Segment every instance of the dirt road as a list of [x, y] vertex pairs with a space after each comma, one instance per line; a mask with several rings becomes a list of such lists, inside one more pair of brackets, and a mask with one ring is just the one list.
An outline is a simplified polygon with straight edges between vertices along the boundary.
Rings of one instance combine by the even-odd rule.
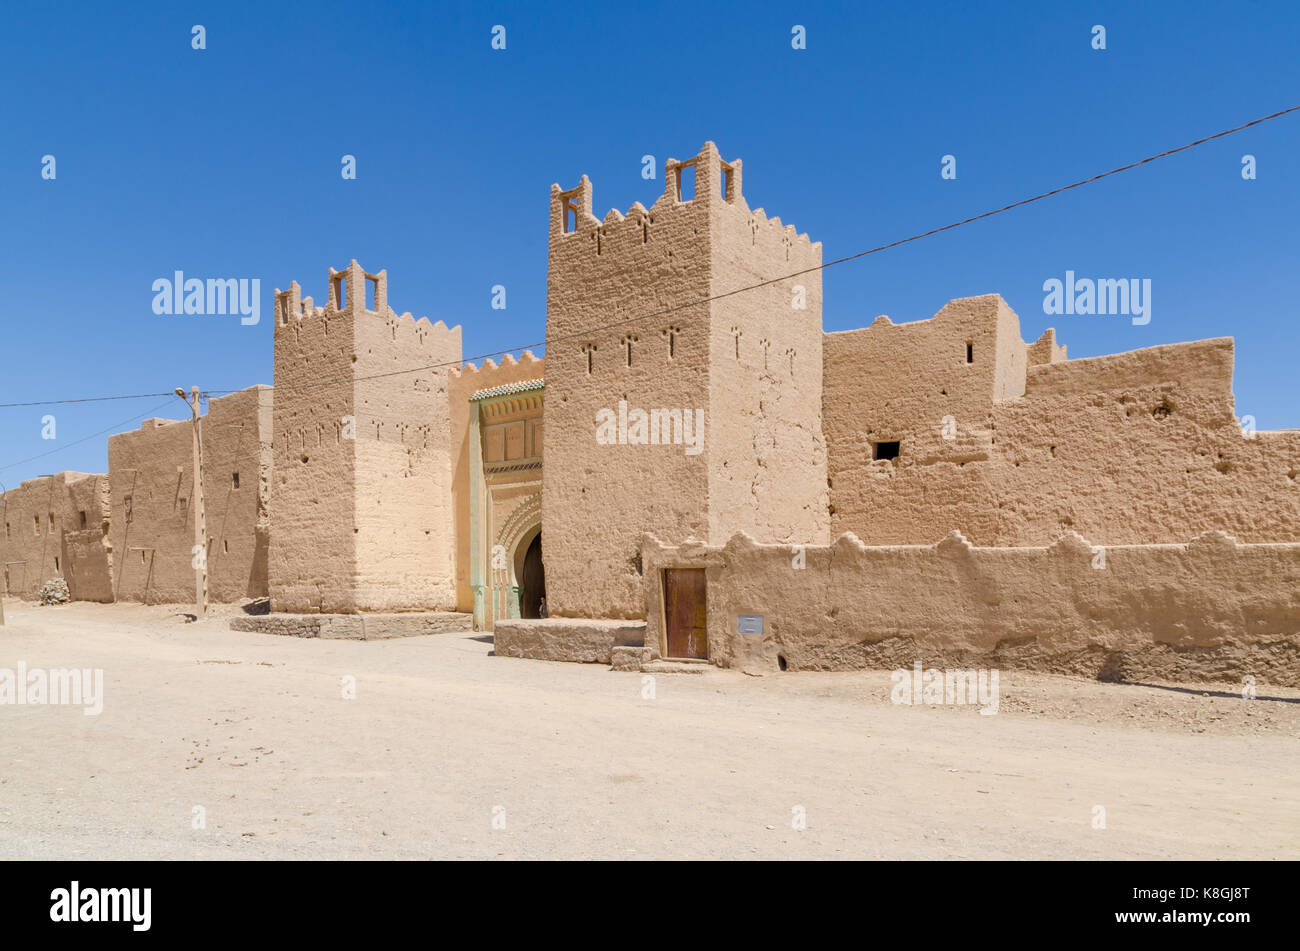
[[[9, 601], [0, 639], [0, 669], [103, 668], [103, 712], [90, 717], [74, 706], [0, 705], [0, 858], [627, 858], [1297, 858], [1300, 847], [1300, 691], [1259, 687], [1255, 701], [1242, 701], [1235, 684], [1173, 689], [1001, 672], [999, 713], [988, 717], [972, 706], [906, 706], [890, 703], [890, 672], [745, 674], [711, 669], [696, 675], [620, 673], [601, 667], [491, 657], [490, 635], [451, 634], [373, 642], [303, 640], [229, 631], [223, 617], [185, 624], [176, 608], [85, 604], [43, 607]], [[345, 699], [346, 678], [355, 678], [355, 699]]]

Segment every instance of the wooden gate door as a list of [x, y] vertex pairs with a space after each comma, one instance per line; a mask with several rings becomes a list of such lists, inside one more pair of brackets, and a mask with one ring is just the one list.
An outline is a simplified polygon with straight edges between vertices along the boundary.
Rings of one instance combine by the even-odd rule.
[[669, 657], [708, 659], [707, 631], [707, 596], [705, 569], [665, 569], [665, 609], [667, 633], [667, 653]]

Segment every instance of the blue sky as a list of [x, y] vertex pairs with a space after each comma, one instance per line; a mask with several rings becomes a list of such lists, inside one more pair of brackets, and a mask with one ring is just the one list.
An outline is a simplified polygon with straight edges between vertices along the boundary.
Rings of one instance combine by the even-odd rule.
[[[391, 306], [463, 326], [466, 356], [530, 344], [544, 338], [548, 187], [592, 177], [597, 215], [657, 198], [663, 182], [641, 179], [641, 156], [688, 158], [712, 138], [726, 158], [743, 158], [746, 199], [821, 241], [828, 260], [982, 212], [1300, 103], [1300, 4], [1239, 2], [973, 3], [516, 4], [58, 3], [10, 7], [0, 38], [0, 246], [7, 274], [0, 328], [0, 402], [171, 391], [177, 385], [219, 390], [271, 382], [271, 295], [294, 279], [323, 302], [328, 267], [388, 268]], [[1026, 340], [1053, 324], [1075, 357], [1219, 335], [1237, 338], [1236, 407], [1264, 428], [1300, 427], [1296, 355], [1300, 113], [1101, 183], [825, 272], [825, 329], [862, 327], [882, 312], [899, 321], [927, 318], [953, 297], [998, 291], [1020, 315]], [[132, 414], [185, 416], [178, 400], [164, 413], [158, 399], [0, 410], [0, 481], [7, 485], [56, 470], [106, 471], [106, 438], [94, 432], [135, 428]], [[260, 278], [263, 321], [252, 328], [231, 317], [155, 316], [151, 284], [178, 269], [197, 277]], [[1043, 315], [1043, 281], [1065, 275], [1152, 280], [1152, 320]], [[492, 285], [507, 286], [508, 309], [490, 309]], [[957, 157], [957, 180], [939, 177], [942, 155]], [[357, 180], [341, 179], [342, 155], [357, 156]], [[206, 27], [207, 50], [191, 50], [192, 25]], [[506, 51], [490, 49], [493, 25], [506, 26]], [[1092, 25], [1105, 25], [1107, 50], [1092, 50]], [[55, 155], [57, 179], [41, 179], [41, 157]], [[1242, 180], [1241, 160], [1256, 155], [1258, 179]], [[791, 49], [793, 25], [806, 27], [807, 50]], [[57, 439], [41, 439], [44, 414], [55, 414]]]

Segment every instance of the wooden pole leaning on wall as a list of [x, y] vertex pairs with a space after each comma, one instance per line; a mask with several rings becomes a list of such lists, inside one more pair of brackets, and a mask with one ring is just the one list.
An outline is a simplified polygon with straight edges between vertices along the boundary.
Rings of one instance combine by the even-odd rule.
[[[200, 418], [200, 389], [196, 386], [191, 388], [191, 396], [188, 402], [192, 412], [192, 462], [194, 477], [194, 544], [192, 550], [192, 565], [195, 571], [195, 597], [196, 619], [201, 619], [206, 615], [208, 598], [207, 539], [203, 484], [201, 423]], [[177, 387], [175, 392], [183, 401], [186, 397], [183, 388]]]

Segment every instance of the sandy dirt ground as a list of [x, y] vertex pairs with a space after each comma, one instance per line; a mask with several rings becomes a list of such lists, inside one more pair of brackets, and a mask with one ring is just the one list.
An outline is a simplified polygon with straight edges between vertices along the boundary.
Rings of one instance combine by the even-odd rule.
[[[390, 858], [395, 859], [899, 858], [920, 859], [1300, 858], [1300, 691], [1260, 686], [1255, 701], [1241, 700], [1239, 685], [1120, 685], [1002, 671], [999, 713], [987, 717], [971, 706], [904, 706], [890, 703], [890, 672], [745, 674], [710, 668], [699, 674], [646, 674], [491, 656], [491, 635], [451, 634], [372, 642], [304, 640], [228, 630], [223, 615], [188, 624], [177, 607], [85, 604], [43, 607], [8, 600], [0, 638], [0, 668], [103, 668], [104, 708], [97, 717], [70, 706], [0, 705], [0, 859]], [[355, 678], [355, 699], [344, 699], [343, 679]], [[1105, 828], [1094, 828], [1097, 806], [1104, 807]]]

